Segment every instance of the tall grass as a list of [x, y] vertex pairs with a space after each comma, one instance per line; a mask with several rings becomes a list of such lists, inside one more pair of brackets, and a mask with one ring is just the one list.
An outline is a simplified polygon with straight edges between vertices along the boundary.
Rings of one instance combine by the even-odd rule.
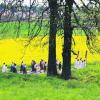
[[100, 67], [95, 65], [95, 66], [88, 65], [85, 69], [77, 70], [72, 67], [72, 73], [73, 79], [66, 81], [63, 80], [59, 78], [55, 77], [48, 77], [44, 74], [37, 75], [31, 74], [33, 75], [22, 75], [10, 73], [0, 73], [0, 100], [100, 100]]

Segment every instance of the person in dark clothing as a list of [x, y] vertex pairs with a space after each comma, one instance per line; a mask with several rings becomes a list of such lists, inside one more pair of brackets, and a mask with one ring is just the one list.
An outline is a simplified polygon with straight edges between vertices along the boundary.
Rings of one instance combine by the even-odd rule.
[[27, 74], [26, 65], [25, 63], [23, 66], [23, 74]]
[[22, 60], [21, 64], [20, 69], [21, 74], [23, 71], [23, 67], [24, 65]]
[[59, 63], [59, 67], [58, 65], [59, 70], [61, 70], [62, 66], [60, 61]]
[[32, 72], [36, 72], [36, 68], [34, 67], [36, 63], [33, 59], [31, 64]]
[[44, 72], [46, 72], [47, 68], [47, 62], [45, 62], [44, 67]]
[[11, 72], [16, 73], [17, 73], [16, 64], [14, 63], [12, 63], [11, 68]]
[[41, 60], [40, 63], [40, 72], [44, 72], [45, 61], [43, 60]]
[[13, 69], [13, 73], [17, 73], [16, 64], [14, 63]]
[[14, 63], [12, 62], [11, 68], [10, 71], [13, 72]]
[[42, 65], [43, 60], [41, 60], [40, 63], [40, 70], [43, 70], [43, 63]]

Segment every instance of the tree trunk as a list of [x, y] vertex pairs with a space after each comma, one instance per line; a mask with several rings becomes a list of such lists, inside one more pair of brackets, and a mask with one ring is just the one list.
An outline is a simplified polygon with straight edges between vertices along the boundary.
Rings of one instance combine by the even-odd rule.
[[72, 32], [73, 30], [71, 24], [71, 16], [72, 8], [73, 2], [72, 4], [73, 0], [66, 0], [65, 10], [64, 19], [64, 44], [62, 56], [63, 56], [63, 63], [62, 74], [62, 78], [66, 80], [70, 79], [71, 77], [71, 52], [72, 38]]
[[48, 65], [48, 70], [47, 75], [54, 75], [52, 76], [57, 75], [56, 60], [56, 40], [57, 26], [57, 0], [48, 0], [50, 9], [50, 25], [49, 40], [49, 50]]

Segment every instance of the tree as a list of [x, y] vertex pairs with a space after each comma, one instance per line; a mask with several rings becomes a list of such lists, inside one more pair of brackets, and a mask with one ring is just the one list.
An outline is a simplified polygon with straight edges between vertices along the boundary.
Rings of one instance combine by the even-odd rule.
[[46, 74], [51, 75], [57, 75], [56, 62], [56, 40], [57, 26], [57, 0], [48, 0], [50, 11], [50, 25], [49, 40], [49, 51], [48, 66], [48, 73]]
[[64, 21], [64, 41], [63, 54], [62, 53], [63, 59], [63, 63], [62, 74], [62, 78], [66, 79], [70, 79], [71, 77], [71, 53], [72, 39], [72, 35], [73, 29], [71, 23], [71, 17], [73, 2], [73, 0], [65, 0], [66, 4], [65, 2], [65, 6]]
[[[97, 17], [99, 13], [98, 14], [96, 10], [95, 12], [93, 7], [93, 9], [89, 9], [88, 4], [90, 3], [91, 5], [91, 0], [89, 2], [87, 5], [82, 1], [84, 0], [81, 0], [82, 4], [85, 9], [86, 10], [80, 9], [82, 8], [78, 5], [77, 4], [74, 0], [65, 0], [65, 5], [64, 20], [64, 40], [63, 55], [62, 53], [63, 59], [63, 63], [62, 74], [62, 78], [67, 80], [71, 78], [71, 55], [72, 47], [71, 49], [72, 43], [72, 36], [73, 30], [75, 27], [77, 28], [81, 28], [84, 32], [87, 38], [87, 45], [90, 51], [92, 51], [92, 54], [94, 50], [94, 52], [98, 52], [99, 53], [100, 51], [100, 47], [96, 46], [99, 45], [100, 41], [96, 38], [96, 36], [93, 31], [93, 27], [95, 30], [98, 29], [99, 26], [98, 23], [99, 25], [98, 21], [98, 17]], [[82, 15], [79, 20], [79, 17], [78, 19], [79, 15], [78, 17], [76, 13], [74, 10], [75, 10], [73, 6], [73, 4], [75, 5], [78, 10], [78, 11], [85, 12], [82, 14], [86, 13], [85, 14], [86, 17], [86, 14], [88, 19], [91, 13], [92, 17], [89, 19], [90, 23], [88, 22], [84, 23], [82, 17], [81, 19]], [[96, 8], [99, 8], [100, 1], [96, 0], [92, 0], [93, 3]], [[74, 15], [75, 22], [77, 26], [74, 26], [72, 24], [72, 18]], [[73, 16], [72, 14], [73, 12]]]

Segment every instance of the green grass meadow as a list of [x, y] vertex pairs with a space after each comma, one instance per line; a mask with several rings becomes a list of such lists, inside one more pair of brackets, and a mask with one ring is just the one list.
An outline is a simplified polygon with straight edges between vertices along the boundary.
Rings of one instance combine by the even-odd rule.
[[[6, 38], [10, 38], [23, 37], [28, 37], [28, 33], [30, 33], [30, 36], [34, 34], [37, 34], [39, 31], [39, 35], [44, 35], [49, 34], [49, 26], [48, 21], [44, 20], [43, 19], [42, 26], [40, 29], [41, 23], [42, 22], [38, 22], [36, 25], [36, 21], [30, 22], [30, 23], [29, 25], [27, 21], [25, 22], [23, 22], [23, 21], [19, 23], [17, 22], [4, 22], [0, 23], [0, 39]], [[74, 29], [73, 34], [74, 35], [80, 35], [78, 36], [82, 35], [81, 36], [85, 35], [84, 31], [83, 31], [80, 29]], [[92, 30], [93, 34], [100, 35], [97, 30]], [[61, 35], [62, 34], [62, 30], [58, 30], [57, 35]]]
[[48, 77], [44, 74], [39, 74], [41, 75], [36, 74], [26, 75], [17, 74], [9, 73], [1, 73], [0, 71], [0, 100], [100, 100], [100, 64], [98, 63], [96, 64], [89, 65], [91, 64], [89, 64], [86, 68], [82, 69], [74, 69], [73, 65], [72, 68], [72, 79], [67, 81], [60, 79], [60, 77]]

